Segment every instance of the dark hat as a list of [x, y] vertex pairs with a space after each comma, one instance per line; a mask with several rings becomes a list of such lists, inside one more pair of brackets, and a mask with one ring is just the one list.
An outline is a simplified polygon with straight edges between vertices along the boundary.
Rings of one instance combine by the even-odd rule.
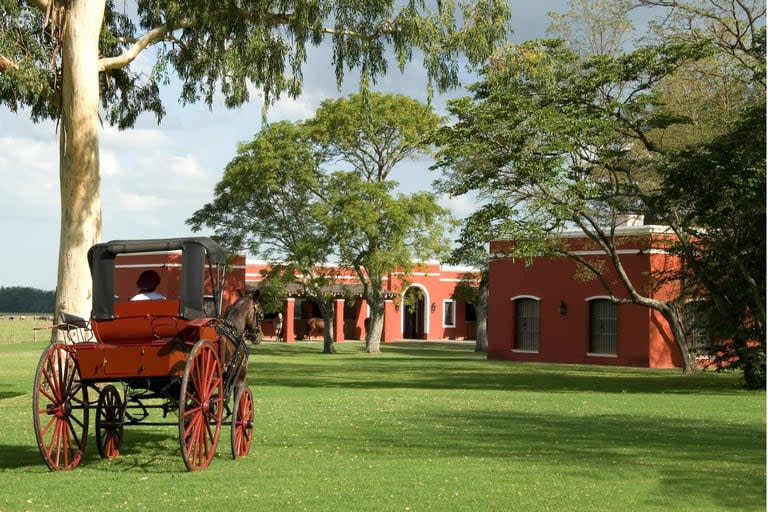
[[159, 285], [160, 281], [160, 277], [156, 271], [152, 270], [146, 270], [140, 274], [137, 280], [137, 287], [141, 290], [153, 290]]

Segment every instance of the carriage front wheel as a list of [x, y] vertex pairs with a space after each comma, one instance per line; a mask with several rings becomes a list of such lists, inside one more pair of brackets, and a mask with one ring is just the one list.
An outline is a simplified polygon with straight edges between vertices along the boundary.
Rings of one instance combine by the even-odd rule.
[[203, 469], [208, 466], [215, 453], [221, 427], [223, 407], [223, 380], [221, 364], [216, 350], [210, 341], [200, 340], [193, 347], [188, 357], [183, 376], [179, 404], [179, 437], [182, 455], [186, 468], [191, 471]]
[[112, 459], [118, 456], [123, 437], [124, 414], [124, 410], [123, 402], [117, 389], [114, 385], [108, 384], [101, 389], [98, 400], [96, 410], [96, 419], [95, 426], [97, 445], [99, 453], [102, 458]]
[[75, 468], [79, 464], [85, 449], [88, 431], [88, 403], [87, 388], [82, 382], [78, 364], [72, 354], [68, 345], [57, 343], [51, 345], [43, 351], [35, 374], [33, 393], [33, 424], [39, 450], [46, 465], [52, 470], [63, 470]]
[[252, 394], [249, 388], [245, 383], [238, 386], [234, 402], [234, 407], [232, 417], [231, 440], [232, 456], [235, 458], [243, 457], [248, 454], [250, 447], [253, 433], [254, 405]]

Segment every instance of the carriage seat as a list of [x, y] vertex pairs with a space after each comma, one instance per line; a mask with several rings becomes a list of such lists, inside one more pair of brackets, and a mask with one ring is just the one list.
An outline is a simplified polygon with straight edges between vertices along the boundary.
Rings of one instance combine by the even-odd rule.
[[114, 318], [103, 320], [93, 320], [93, 329], [98, 340], [103, 343], [136, 341], [137, 342], [144, 342], [162, 338], [176, 337], [187, 325], [187, 320], [180, 316], [180, 300], [168, 300], [151, 300], [119, 302], [115, 304]]

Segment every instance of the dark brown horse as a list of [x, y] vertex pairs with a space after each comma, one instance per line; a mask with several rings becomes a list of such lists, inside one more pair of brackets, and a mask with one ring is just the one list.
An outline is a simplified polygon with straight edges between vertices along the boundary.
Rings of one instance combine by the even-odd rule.
[[250, 341], [255, 344], [259, 344], [262, 340], [261, 322], [264, 317], [263, 311], [259, 303], [259, 291], [257, 290], [250, 294], [239, 292], [240, 298], [226, 309], [219, 322], [218, 329], [221, 339], [220, 348], [220, 354], [225, 376], [237, 372], [237, 383], [244, 381], [247, 373], [248, 351], [245, 342]]
[[324, 319], [320, 318], [311, 318], [306, 321], [307, 327], [307, 336], [310, 341], [312, 340], [313, 334], [318, 333], [319, 336], [323, 336], [325, 324], [324, 323]]

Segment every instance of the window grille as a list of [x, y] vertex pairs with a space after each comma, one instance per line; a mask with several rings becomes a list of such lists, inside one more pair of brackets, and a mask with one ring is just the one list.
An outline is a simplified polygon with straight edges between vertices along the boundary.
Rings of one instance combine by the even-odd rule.
[[514, 349], [526, 351], [539, 351], [539, 302], [534, 299], [525, 298], [515, 300], [515, 338]]
[[455, 327], [456, 322], [455, 317], [455, 302], [452, 300], [443, 300], [443, 327]]
[[617, 353], [617, 310], [616, 305], [611, 299], [595, 299], [590, 302], [591, 332], [590, 353], [614, 355]]

